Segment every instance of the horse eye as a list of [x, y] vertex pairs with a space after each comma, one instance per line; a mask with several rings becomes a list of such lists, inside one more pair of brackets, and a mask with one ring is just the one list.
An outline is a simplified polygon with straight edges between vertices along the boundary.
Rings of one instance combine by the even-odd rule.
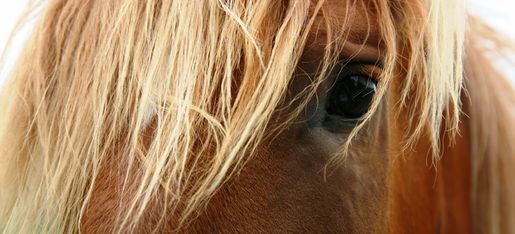
[[339, 116], [345, 119], [359, 119], [367, 112], [376, 91], [376, 80], [368, 76], [367, 75], [356, 75], [352, 75], [345, 77], [339, 79], [333, 87], [330, 93], [326, 108], [328, 115]]

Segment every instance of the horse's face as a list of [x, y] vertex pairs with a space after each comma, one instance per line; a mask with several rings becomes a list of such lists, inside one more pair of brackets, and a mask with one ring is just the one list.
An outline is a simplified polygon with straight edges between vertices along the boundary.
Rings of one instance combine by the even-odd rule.
[[[128, 214], [127, 219], [140, 214], [130, 207], [118, 207], [119, 202], [127, 199], [136, 208], [153, 187], [157, 199], [148, 201], [145, 215], [138, 222], [137, 230], [173, 230], [179, 228], [187, 232], [276, 232], [283, 233], [315, 230], [320, 232], [359, 233], [432, 233], [441, 226], [438, 215], [444, 212], [438, 207], [447, 195], [434, 189], [435, 173], [426, 165], [433, 141], [420, 130], [416, 145], [408, 151], [403, 148], [406, 139], [418, 119], [431, 129], [439, 129], [429, 115], [438, 116], [442, 113], [424, 112], [410, 106], [432, 110], [426, 99], [449, 94], [440, 86], [426, 88], [428, 82], [415, 82], [425, 78], [425, 41], [420, 42], [417, 38], [427, 36], [425, 30], [417, 28], [425, 13], [422, 1], [351, 1], [329, 0], [324, 2], [320, 11], [314, 3], [315, 21], [306, 16], [307, 4], [302, 6], [302, 13], [295, 13], [295, 35], [305, 35], [300, 26], [310, 28], [300, 61], [292, 44], [303, 40], [279, 33], [288, 23], [271, 26], [271, 33], [264, 33], [263, 45], [271, 42], [274, 46], [264, 46], [264, 53], [288, 54], [270, 62], [266, 75], [261, 76], [253, 50], [245, 49], [248, 69], [235, 66], [223, 67], [234, 73], [213, 83], [211, 74], [197, 78], [204, 82], [194, 85], [189, 83], [196, 77], [181, 76], [176, 82], [193, 97], [179, 91], [175, 98], [195, 103], [197, 94], [205, 99], [202, 103], [208, 114], [212, 105], [229, 112], [229, 116], [217, 113], [213, 116], [227, 125], [215, 126], [192, 112], [189, 117], [198, 122], [194, 124], [184, 118], [167, 118], [176, 114], [174, 108], [168, 108], [169, 89], [152, 87], [165, 104], [146, 128], [142, 142], [150, 153], [143, 158], [150, 163], [141, 165], [145, 174], [139, 182], [139, 165], [127, 170], [113, 159], [99, 173], [93, 194], [88, 202], [82, 223], [84, 233], [99, 227], [109, 231], [118, 218], [113, 213]], [[439, 185], [455, 187], [452, 198], [465, 198], [444, 206], [454, 214], [468, 214], [468, 173], [463, 167], [444, 175], [458, 182]], [[289, 55], [296, 57], [290, 61], [297, 65], [293, 75], [278, 68]], [[255, 137], [266, 136], [254, 149], [248, 131], [255, 129]], [[207, 126], [223, 129], [228, 137], [217, 143], [219, 131], [203, 130]], [[112, 172], [112, 168], [121, 168], [119, 174], [127, 173], [132, 184], [125, 184], [123, 177]], [[177, 44], [170, 52], [180, 57], [186, 52]], [[190, 35], [186, 34], [178, 40], [191, 48], [199, 45], [187, 44]], [[466, 158], [453, 157], [454, 165], [464, 165]], [[338, 61], [324, 74], [328, 61], [336, 57]], [[154, 182], [144, 194], [138, 189], [146, 186], [150, 177]], [[455, 220], [461, 220], [464, 227], [468, 227], [465, 215], [456, 215]], [[399, 110], [403, 100], [410, 108], [406, 114]], [[236, 56], [228, 60], [228, 64], [243, 58]], [[170, 76], [185, 73], [171, 69]], [[233, 51], [231, 40], [223, 45]], [[344, 161], [341, 157], [344, 149], [348, 150]], [[280, 21], [280, 12], [271, 19]], [[372, 115], [367, 114], [370, 107], [375, 107]], [[212, 159], [209, 150], [218, 151]], [[306, 18], [314, 24], [306, 27]], [[275, 23], [263, 20], [263, 26]], [[407, 102], [404, 94], [412, 95]], [[359, 121], [365, 115], [369, 121]], [[289, 48], [275, 50], [275, 46]], [[417, 119], [419, 112], [426, 115]], [[156, 169], [153, 163], [164, 167]], [[261, 2], [263, 9], [270, 7]], [[205, 66], [197, 69], [203, 73]]]
[[[340, 152], [349, 134], [356, 124], [355, 119], [360, 117], [367, 108], [375, 89], [376, 80], [381, 72], [381, 51], [377, 26], [373, 18], [365, 18], [364, 13], [367, 9], [363, 6], [353, 6], [351, 12], [346, 12], [347, 7], [340, 1], [329, 1], [324, 8], [324, 15], [337, 21], [331, 22], [333, 26], [348, 25], [343, 30], [350, 30], [340, 57], [343, 62], [336, 65], [317, 89], [316, 93], [293, 123], [270, 141], [265, 141], [239, 174], [222, 187], [210, 202], [206, 213], [195, 222], [201, 230], [211, 226], [215, 230], [224, 229], [228, 218], [232, 227], [238, 230], [273, 230], [277, 232], [300, 232], [304, 230], [325, 230], [333, 232], [373, 232], [381, 229], [386, 217], [386, 171], [388, 167], [388, 132], [389, 126], [386, 108], [387, 104], [384, 100], [376, 114], [354, 140], [349, 150], [349, 157], [337, 167], [324, 168], [333, 156]], [[327, 38], [321, 15], [309, 39], [296, 75], [287, 95], [287, 100], [293, 99], [313, 81], [309, 78], [316, 72], [323, 55]]]
[[[500, 94], [504, 84], [489, 77], [497, 76], [476, 44], [484, 38], [479, 37], [464, 44], [465, 14], [459, 1], [350, 0], [260, 1], [248, 0], [214, 1], [106, 1], [50, 0], [12, 76], [0, 98], [0, 105], [7, 110], [0, 120], [0, 230], [9, 233], [57, 233], [64, 232], [105, 233], [138, 233], [183, 231], [187, 233], [296, 233], [300, 232], [345, 233], [470, 233], [473, 226], [479, 232], [497, 233], [513, 231], [513, 187], [508, 172], [514, 171], [511, 116], [512, 93]], [[461, 95], [465, 64], [467, 68], [467, 84], [470, 100]], [[465, 44], [468, 60], [462, 63]], [[464, 113], [471, 118], [461, 118], [461, 101]], [[435, 165], [439, 171], [430, 168], [431, 156]]]

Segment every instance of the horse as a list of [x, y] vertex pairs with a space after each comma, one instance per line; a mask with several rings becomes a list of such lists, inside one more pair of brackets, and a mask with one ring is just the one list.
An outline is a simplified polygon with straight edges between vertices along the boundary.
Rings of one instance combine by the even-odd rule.
[[494, 67], [492, 55], [512, 45], [479, 21], [467, 16], [463, 2], [438, 0], [264, 0], [140, 1], [50, 0], [29, 7], [38, 17], [33, 32], [1, 93], [0, 142], [0, 231], [4, 233], [421, 233], [515, 233], [515, 185], [510, 179], [515, 168], [515, 126], [513, 107], [515, 96], [512, 86]]

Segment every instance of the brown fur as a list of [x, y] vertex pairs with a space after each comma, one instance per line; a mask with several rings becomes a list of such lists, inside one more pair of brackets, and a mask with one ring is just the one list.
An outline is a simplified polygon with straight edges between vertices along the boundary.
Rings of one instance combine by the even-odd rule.
[[[396, 155], [402, 151], [403, 125], [409, 116], [398, 119], [387, 108], [383, 108], [371, 124], [376, 132], [371, 134], [380, 139], [389, 139], [382, 142], [369, 139], [360, 141], [365, 147], [372, 145], [378, 148], [369, 150], [383, 153], [359, 155], [346, 161], [344, 166], [334, 171], [324, 181], [323, 170], [330, 155], [337, 151], [338, 146], [330, 136], [319, 129], [309, 129], [306, 122], [318, 103], [313, 101], [306, 108], [308, 112], [300, 116], [298, 122], [282, 132], [272, 143], [258, 152], [239, 174], [224, 185], [210, 201], [206, 208], [180, 232], [193, 233], [220, 232], [225, 233], [244, 232], [309, 233], [313, 232], [334, 233], [458, 233], [469, 233], [472, 229], [470, 194], [470, 164], [468, 140], [469, 135], [468, 126], [469, 122], [465, 119], [460, 126], [461, 134], [455, 144], [444, 149], [443, 158], [434, 169], [430, 163], [430, 145], [423, 138], [412, 151], [401, 156]], [[116, 184], [121, 183], [111, 169], [116, 167], [112, 164], [98, 180], [97, 191], [91, 201], [91, 207], [86, 214], [82, 224], [83, 231], [87, 233], [100, 233], [112, 231], [113, 213], [117, 212]], [[322, 20], [307, 45], [301, 65], [302, 71], [315, 72], [317, 67], [316, 60], [323, 52], [324, 28]], [[355, 36], [367, 31], [368, 23], [359, 19], [359, 13], [355, 12], [358, 17], [350, 16], [354, 32], [349, 34], [349, 41], [367, 39], [371, 45], [378, 45], [378, 29], [373, 24], [368, 36]], [[148, 218], [143, 221], [137, 230], [144, 233], [155, 228], [159, 215], [160, 206], [158, 202], [148, 212]], [[398, 98], [394, 82], [389, 93], [387, 106], [393, 107]], [[172, 215], [159, 230], [164, 233], [174, 230], [175, 221]], [[300, 91], [308, 78], [300, 75], [292, 89]], [[338, 16], [345, 13], [337, 11], [344, 8], [334, 4], [334, 8], [326, 9], [325, 14]], [[330, 84], [325, 82], [318, 93], [323, 96]], [[349, 55], [355, 53], [358, 47], [347, 47]], [[373, 53], [368, 55], [378, 58], [379, 54]], [[389, 118], [387, 122], [379, 120]]]
[[[153, 193], [140, 218], [135, 218], [135, 226], [120, 226], [120, 216], [135, 214], [128, 205], [133, 197], [143, 195], [137, 191], [145, 172], [152, 171], [158, 163], [145, 157], [163, 120], [153, 116], [143, 128], [142, 137], [137, 139], [138, 160], [129, 170], [127, 158], [130, 134], [116, 127], [125, 126], [116, 122], [105, 124], [113, 129], [105, 147], [108, 156], [98, 163], [98, 170], [86, 169], [87, 186], [71, 184], [71, 189], [92, 187], [90, 200], [84, 200], [84, 213], [75, 212], [83, 216], [65, 221], [62, 227], [44, 227], [50, 230], [79, 230], [83, 233], [135, 232], [140, 233], [419, 233], [486, 233], [495, 232], [508, 233], [513, 230], [508, 224], [513, 204], [506, 191], [511, 189], [508, 167], [501, 166], [509, 159], [506, 152], [515, 152], [510, 144], [512, 133], [503, 129], [503, 116], [510, 116], [509, 109], [514, 102], [513, 91], [505, 82], [489, 77], [496, 74], [477, 44], [467, 43], [467, 72], [466, 93], [462, 93], [463, 112], [460, 117], [459, 134], [454, 140], [447, 137], [448, 125], [436, 130], [428, 124], [412, 148], [406, 148], [406, 136], [410, 136], [417, 109], [412, 106], [398, 106], [407, 82], [416, 82], [409, 91], [415, 93], [423, 90], [422, 76], [409, 80], [407, 67], [414, 50], [420, 49], [404, 39], [419, 36], [408, 27], [401, 27], [394, 33], [397, 49], [394, 77], [388, 82], [380, 81], [379, 85], [388, 85], [386, 94], [379, 102], [378, 108], [360, 132], [353, 139], [347, 155], [342, 163], [329, 164], [340, 153], [351, 132], [333, 132], [320, 124], [329, 92], [337, 79], [331, 74], [317, 85], [313, 96], [303, 93], [313, 82], [313, 75], [319, 73], [330, 43], [339, 44], [338, 59], [344, 61], [357, 60], [372, 63], [385, 61], [385, 48], [392, 45], [383, 40], [384, 33], [375, 1], [350, 1], [328, 0], [317, 14], [295, 73], [281, 102], [266, 126], [273, 134], [266, 136], [245, 162], [229, 164], [241, 166], [223, 176], [228, 179], [219, 185], [207, 203], [191, 203], [186, 199], [171, 199], [167, 196], [195, 197], [188, 193], [210, 190], [205, 187], [197, 188], [195, 183], [201, 177], [211, 158], [201, 157], [217, 150], [203, 142], [197, 143], [205, 149], [187, 148], [186, 168], [193, 165], [197, 155], [200, 159], [195, 170], [179, 171], [184, 174], [192, 173], [192, 183], [175, 195], [173, 183], [157, 182], [157, 192]], [[63, 2], [53, 6], [55, 13], [65, 6], [80, 10], [76, 30], [86, 25], [90, 34], [98, 27], [87, 20], [99, 2], [88, 1], [70, 6]], [[424, 18], [424, 1], [407, 2], [392, 0], [382, 7], [393, 8], [401, 6]], [[193, 136], [199, 136], [194, 141], [215, 142], [217, 136], [203, 137], [203, 118], [197, 118]], [[398, 26], [421, 23], [420, 18], [404, 19], [403, 12], [394, 12], [393, 19]], [[247, 86], [246, 92], [254, 92], [257, 80], [232, 80], [230, 86]], [[432, 162], [436, 151], [433, 132], [441, 132], [441, 160]], [[202, 205], [183, 223], [183, 210], [198, 204]], [[81, 117], [91, 121], [100, 119], [85, 111], [85, 116], [74, 116], [85, 130], [88, 125], [79, 121]], [[281, 20], [285, 15], [278, 11], [262, 24]], [[241, 58], [253, 66], [258, 66], [257, 55]], [[206, 110], [216, 112], [220, 102], [208, 102]], [[304, 108], [290, 121], [282, 121], [296, 111], [298, 106]], [[125, 95], [106, 97], [107, 102], [126, 101], [117, 99]], [[251, 103], [251, 95], [243, 95], [240, 104]], [[500, 113], [492, 118], [482, 112], [485, 105], [493, 114]], [[67, 87], [67, 82], [76, 85], [77, 90], [84, 88], [71, 80], [64, 80], [63, 87]], [[165, 180], [170, 172], [163, 170], [158, 179]], [[369, 73], [381, 73], [379, 63]], [[275, 43], [274, 39], [266, 38], [258, 43]], [[300, 104], [299, 96], [308, 98], [305, 106]], [[80, 33], [72, 37], [72, 42], [81, 41]], [[72, 107], [78, 108], [80, 99], [73, 99]], [[198, 114], [186, 108], [188, 118]], [[124, 87], [113, 86], [113, 92], [122, 91]], [[221, 96], [216, 89], [211, 95], [217, 98]], [[140, 94], [139, 90], [129, 94], [134, 98]], [[72, 12], [62, 17], [74, 18]], [[142, 55], [141, 64], [145, 64], [146, 57]], [[99, 173], [92, 178], [90, 170]], [[494, 213], [506, 215], [492, 218]], [[192, 100], [201, 95], [194, 92]], [[106, 90], [110, 90], [111, 84], [105, 84]], [[495, 137], [492, 141], [480, 137]], [[475, 39], [479, 35], [471, 34], [470, 38]], [[67, 45], [65, 38], [57, 38]], [[73, 47], [67, 53], [76, 53]], [[52, 47], [52, 53], [61, 54]], [[212, 175], [212, 184], [218, 183]], [[163, 26], [163, 32], [171, 33]], [[220, 23], [225, 15], [220, 14]], [[491, 95], [490, 90], [499, 90]], [[499, 188], [503, 193], [494, 193]], [[248, 107], [235, 105], [239, 109]], [[232, 90], [235, 96], [239, 90]], [[26, 86], [24, 91], [32, 91]], [[76, 140], [80, 143], [81, 135]]]

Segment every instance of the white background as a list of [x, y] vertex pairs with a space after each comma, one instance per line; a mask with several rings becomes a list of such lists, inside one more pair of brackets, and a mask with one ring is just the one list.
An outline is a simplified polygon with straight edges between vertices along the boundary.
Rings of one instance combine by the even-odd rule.
[[[485, 20], [489, 24], [504, 34], [510, 37], [515, 41], [515, 0], [466, 0], [467, 7], [472, 14], [479, 16]], [[27, 0], [0, 0], [0, 51], [4, 51], [9, 36], [19, 18], [24, 11]], [[22, 29], [18, 36], [14, 37], [7, 51], [7, 55], [4, 59], [0, 72], [0, 85], [7, 77], [7, 73], [14, 63], [16, 56], [19, 52], [26, 37], [30, 31], [30, 26]], [[507, 73], [511, 80], [515, 82], [515, 68], [510, 67], [509, 63], [504, 63], [501, 61], [496, 64]], [[449, 0], [440, 0], [444, 2]]]

